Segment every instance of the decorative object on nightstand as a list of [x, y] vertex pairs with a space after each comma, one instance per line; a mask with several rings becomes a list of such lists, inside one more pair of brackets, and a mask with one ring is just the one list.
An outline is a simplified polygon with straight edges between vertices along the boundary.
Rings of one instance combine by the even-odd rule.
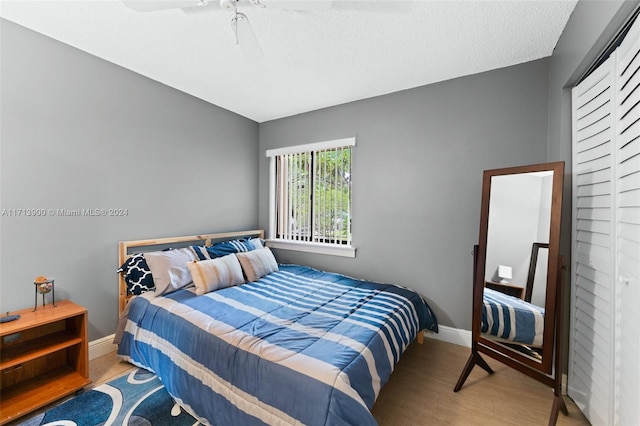
[[50, 279], [45, 276], [39, 276], [34, 279], [35, 293], [35, 302], [34, 311], [37, 310], [37, 298], [38, 294], [42, 295], [43, 308], [45, 304], [45, 294], [52, 292], [52, 303], [53, 307], [56, 307], [55, 300], [55, 287], [54, 283], [55, 279], [51, 278]]
[[512, 268], [509, 266], [503, 265], [499, 265], [498, 268], [498, 276], [500, 279], [500, 283], [503, 284], [508, 284], [512, 278]]
[[21, 318], [17, 321], [0, 323], [0, 425], [10, 422], [50, 403], [80, 390], [91, 382], [89, 377], [88, 342], [88, 316], [86, 308], [63, 299], [55, 308], [51, 303], [34, 312], [29, 308], [15, 312]]

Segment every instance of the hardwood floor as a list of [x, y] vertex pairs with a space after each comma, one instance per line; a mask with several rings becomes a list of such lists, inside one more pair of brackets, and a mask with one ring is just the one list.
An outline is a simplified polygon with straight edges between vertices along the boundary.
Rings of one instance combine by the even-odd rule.
[[[469, 348], [427, 338], [423, 345], [413, 343], [403, 355], [388, 383], [384, 386], [372, 411], [380, 426], [405, 425], [547, 425], [554, 397], [552, 389], [488, 357], [483, 357], [494, 370], [493, 376], [476, 366], [459, 392], [454, 394], [453, 389], [470, 353]], [[571, 400], [565, 395], [565, 402], [569, 411], [569, 416], [559, 415], [557, 425], [589, 425], [588, 421]]]
[[[538, 382], [489, 358], [485, 358], [496, 373], [489, 375], [479, 368], [473, 370], [462, 389], [454, 394], [453, 389], [470, 353], [468, 348], [427, 338], [424, 344], [413, 343], [404, 354], [387, 384], [383, 388], [373, 409], [374, 416], [381, 426], [436, 425], [547, 425], [553, 398], [552, 390]], [[113, 380], [135, 367], [117, 359], [114, 352], [90, 361], [90, 376], [93, 381], [92, 387]], [[565, 396], [565, 401], [569, 410], [569, 416], [559, 415], [557, 426], [590, 424], [571, 400]]]
[[129, 363], [119, 360], [115, 352], [111, 352], [111, 353], [94, 359], [90, 361], [90, 377], [92, 381], [91, 387], [95, 387], [119, 377], [136, 367]]

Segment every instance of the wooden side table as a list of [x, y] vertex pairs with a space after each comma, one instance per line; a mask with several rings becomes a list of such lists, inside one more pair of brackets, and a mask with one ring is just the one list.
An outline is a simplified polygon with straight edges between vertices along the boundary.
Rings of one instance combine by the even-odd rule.
[[86, 308], [65, 300], [57, 303], [55, 307], [51, 304], [40, 307], [35, 311], [30, 308], [12, 313], [21, 315], [18, 320], [0, 324], [0, 424], [4, 424], [75, 392], [89, 384], [88, 337], [88, 316]]
[[503, 293], [512, 296], [522, 299], [524, 299], [524, 288], [522, 287], [510, 284], [493, 282], [488, 280], [485, 285], [486, 287]]

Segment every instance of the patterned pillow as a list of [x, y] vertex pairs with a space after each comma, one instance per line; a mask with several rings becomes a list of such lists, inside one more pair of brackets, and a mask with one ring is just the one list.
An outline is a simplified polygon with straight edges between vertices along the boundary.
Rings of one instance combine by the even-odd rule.
[[123, 265], [116, 272], [123, 274], [127, 287], [128, 294], [135, 295], [139, 295], [145, 292], [156, 290], [151, 272], [142, 253], [138, 253], [133, 255], [123, 263]]
[[207, 252], [212, 259], [231, 254], [250, 251], [263, 247], [262, 240], [259, 238], [251, 238], [247, 239], [240, 239], [222, 242], [215, 244], [207, 248]]

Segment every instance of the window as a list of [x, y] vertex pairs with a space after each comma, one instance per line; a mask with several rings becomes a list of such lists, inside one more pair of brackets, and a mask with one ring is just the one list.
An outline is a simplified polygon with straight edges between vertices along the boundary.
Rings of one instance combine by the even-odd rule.
[[355, 250], [351, 245], [351, 199], [352, 194], [351, 175], [352, 148], [355, 144], [355, 137], [332, 141], [268, 150], [267, 155], [270, 159], [270, 215], [269, 242], [272, 247], [355, 257]]

